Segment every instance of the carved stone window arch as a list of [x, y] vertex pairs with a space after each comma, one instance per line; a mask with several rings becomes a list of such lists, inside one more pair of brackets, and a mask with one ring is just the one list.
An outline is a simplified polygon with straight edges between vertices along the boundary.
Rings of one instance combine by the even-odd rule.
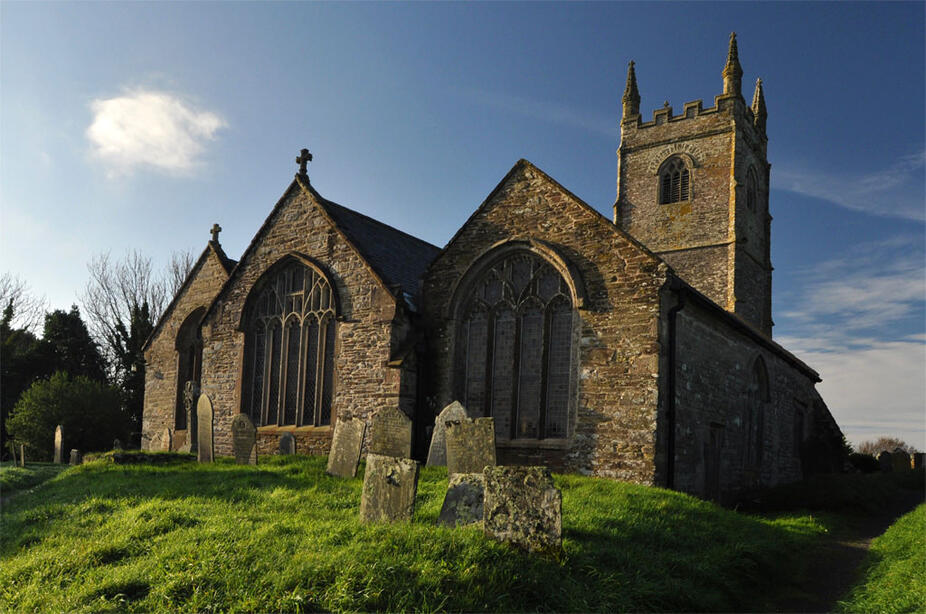
[[333, 288], [327, 277], [319, 268], [300, 258], [288, 257], [272, 267], [257, 282], [248, 296], [241, 327], [245, 334], [245, 368], [241, 410], [259, 425], [323, 426], [331, 424], [337, 325], [337, 302]]
[[186, 382], [193, 381], [197, 390], [200, 384], [202, 357], [202, 341], [200, 331], [200, 323], [205, 312], [205, 307], [199, 307], [190, 313], [184, 320], [179, 328], [175, 343], [175, 348], [177, 352], [177, 370], [174, 430], [184, 430], [188, 429], [187, 420], [187, 414], [184, 399], [184, 393]]
[[659, 204], [667, 204], [690, 201], [692, 192], [690, 167], [683, 157], [678, 155], [673, 155], [666, 160], [659, 169], [658, 176]]
[[508, 247], [485, 259], [474, 273], [467, 275], [467, 283], [455, 293], [457, 304], [454, 310], [457, 326], [454, 384], [455, 394], [472, 414], [490, 416], [495, 419], [496, 435], [499, 440], [518, 440], [563, 439], [569, 436], [577, 373], [576, 338], [577, 315], [573, 299], [574, 290], [554, 265], [532, 250]]
[[764, 446], [765, 416], [771, 401], [768, 371], [764, 359], [758, 355], [753, 364], [750, 383], [747, 394], [748, 401], [746, 428], [746, 464], [748, 468], [757, 469], [761, 468]]

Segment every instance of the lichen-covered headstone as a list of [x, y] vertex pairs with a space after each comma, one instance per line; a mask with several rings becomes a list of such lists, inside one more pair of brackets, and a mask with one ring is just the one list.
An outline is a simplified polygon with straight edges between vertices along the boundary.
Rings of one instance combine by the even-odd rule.
[[453, 475], [459, 473], [482, 473], [486, 466], [496, 466], [495, 432], [493, 418], [478, 418], [474, 420], [446, 421], [446, 441], [448, 474]]
[[535, 466], [500, 466], [485, 468], [484, 531], [499, 541], [511, 543], [530, 551], [548, 551], [560, 548], [562, 539], [562, 512], [561, 493], [554, 485], [549, 469]]
[[400, 458], [409, 458], [411, 454], [412, 432], [412, 422], [402, 411], [395, 407], [385, 407], [376, 412], [372, 417], [371, 423], [370, 446], [369, 453]]
[[331, 449], [328, 459], [327, 473], [334, 476], [343, 477], [355, 477], [360, 458], [365, 428], [365, 421], [356, 417], [348, 419], [339, 419], [335, 425]]
[[366, 464], [360, 509], [361, 522], [374, 522], [381, 521], [390, 522], [411, 520], [414, 509], [419, 467], [417, 462], [411, 459], [369, 454], [366, 459]]
[[63, 430], [60, 424], [55, 428], [54, 443], [54, 463], [61, 464], [64, 462], [63, 455]]
[[911, 462], [910, 455], [905, 450], [898, 448], [891, 453], [891, 458], [894, 472], [903, 472], [910, 471], [911, 467]]
[[456, 474], [450, 477], [448, 487], [438, 519], [440, 525], [451, 527], [462, 526], [477, 523], [482, 523], [483, 519], [485, 480], [484, 474], [480, 473]]
[[878, 459], [880, 466], [880, 468], [883, 473], [892, 472], [893, 468], [893, 462], [891, 453], [884, 451], [878, 455]]
[[213, 417], [214, 417], [213, 406], [207, 394], [201, 394], [198, 399], [196, 408], [198, 432], [197, 433], [197, 458], [200, 463], [209, 463], [213, 462], [214, 456]]
[[173, 443], [173, 433], [171, 429], [166, 426], [161, 433], [160, 442], [160, 451], [171, 451]]
[[296, 452], [296, 444], [295, 439], [292, 433], [286, 432], [281, 435], [278, 443], [280, 455], [294, 455]]
[[256, 428], [247, 415], [243, 413], [240, 413], [232, 419], [231, 427], [233, 444], [233, 451], [236, 464], [245, 464], [256, 465], [257, 461]]
[[458, 401], [454, 401], [443, 409], [436, 418], [434, 428], [431, 439], [427, 461], [427, 466], [442, 465], [447, 465], [446, 438], [446, 423], [449, 421], [461, 421], [468, 418], [465, 408]]
[[72, 449], [70, 452], [70, 459], [69, 464], [72, 466], [76, 466], [82, 464], [82, 455], [80, 451], [76, 449]]

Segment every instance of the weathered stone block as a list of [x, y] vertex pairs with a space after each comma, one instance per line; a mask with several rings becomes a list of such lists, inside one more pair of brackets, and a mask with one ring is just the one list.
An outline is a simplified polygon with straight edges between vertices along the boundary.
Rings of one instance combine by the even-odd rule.
[[484, 528], [487, 534], [499, 540], [517, 545], [529, 551], [548, 551], [561, 547], [562, 525], [561, 492], [554, 487], [549, 469], [542, 467], [499, 466], [485, 468], [485, 479]]
[[456, 474], [450, 477], [449, 484], [439, 516], [438, 521], [440, 525], [451, 527], [482, 523], [484, 510], [485, 474], [471, 473], [473, 474]]
[[416, 460], [369, 454], [367, 456], [360, 510], [361, 522], [385, 521], [390, 522], [411, 520], [413, 514], [419, 468]]
[[70, 452], [70, 459], [69, 464], [72, 466], [76, 466], [82, 464], [82, 453], [76, 449], [72, 449]]
[[376, 412], [372, 417], [371, 426], [371, 432], [370, 453], [401, 458], [411, 458], [412, 423], [405, 413], [394, 407], [385, 407]]
[[490, 418], [478, 418], [474, 420], [465, 419], [458, 421], [450, 421], [445, 424], [446, 428], [447, 459], [448, 473], [452, 475], [459, 473], [481, 473], [486, 466], [496, 466], [495, 433], [494, 420]]
[[328, 459], [327, 473], [339, 477], [355, 477], [360, 459], [365, 428], [365, 421], [356, 418], [338, 420], [335, 427], [331, 449]]
[[461, 421], [468, 418], [465, 408], [457, 400], [445, 407], [436, 418], [431, 440], [426, 464], [430, 466], [447, 464], [446, 433], [446, 423], [450, 421]]

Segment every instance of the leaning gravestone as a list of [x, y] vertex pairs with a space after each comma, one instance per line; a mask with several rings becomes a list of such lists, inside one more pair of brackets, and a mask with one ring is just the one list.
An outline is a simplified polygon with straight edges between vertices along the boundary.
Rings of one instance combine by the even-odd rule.
[[247, 415], [243, 413], [239, 413], [232, 421], [231, 426], [233, 445], [233, 450], [236, 464], [245, 464], [256, 465], [257, 461], [256, 428]]
[[296, 444], [295, 439], [292, 433], [286, 432], [279, 438], [279, 454], [284, 455], [294, 455], [296, 452]]
[[487, 534], [501, 541], [515, 544], [529, 551], [545, 551], [560, 548], [562, 538], [562, 515], [561, 492], [554, 487], [550, 471], [546, 467], [501, 466], [485, 468], [484, 530]]
[[54, 463], [59, 464], [63, 463], [63, 439], [62, 426], [58, 425], [55, 430], [54, 443]]
[[173, 433], [171, 429], [166, 426], [161, 433], [160, 442], [160, 451], [171, 451], [173, 442]]
[[891, 454], [891, 458], [894, 472], [903, 472], [910, 471], [911, 467], [911, 462], [910, 455], [904, 450], [898, 448]]
[[495, 434], [493, 418], [478, 418], [474, 420], [447, 421], [446, 428], [447, 466], [449, 475], [460, 473], [482, 473], [486, 466], [496, 466]]
[[197, 402], [197, 407], [196, 411], [198, 428], [197, 433], [197, 458], [200, 463], [209, 463], [214, 461], [213, 418], [214, 414], [212, 404], [209, 398], [206, 394], [201, 394]]
[[390, 521], [410, 521], [414, 510], [418, 474], [418, 463], [412, 459], [368, 454], [366, 460], [366, 467], [361, 500], [360, 515], [362, 522]]
[[361, 453], [363, 438], [365, 430], [365, 421], [356, 417], [349, 419], [339, 419], [335, 425], [331, 450], [328, 460], [327, 473], [334, 476], [343, 477], [355, 477]]
[[482, 522], [483, 518], [485, 482], [485, 475], [481, 473], [473, 473], [471, 474], [455, 474], [450, 477], [448, 487], [438, 520], [439, 525], [451, 527], [462, 526]]
[[372, 417], [371, 424], [371, 437], [369, 453], [379, 455], [401, 458], [411, 458], [412, 428], [412, 422], [402, 411], [394, 407], [385, 407], [376, 412]]
[[892, 472], [893, 466], [892, 456], [888, 451], [883, 451], [878, 455], [878, 459], [880, 466], [880, 468], [883, 473]]
[[427, 461], [427, 465], [431, 466], [436, 465], [447, 465], [446, 440], [446, 423], [449, 421], [461, 421], [468, 418], [465, 408], [457, 401], [455, 401], [443, 409], [436, 418], [433, 433], [431, 439]]
[[80, 451], [76, 449], [72, 449], [70, 452], [70, 460], [69, 464], [73, 466], [80, 465], [82, 462], [82, 455]]

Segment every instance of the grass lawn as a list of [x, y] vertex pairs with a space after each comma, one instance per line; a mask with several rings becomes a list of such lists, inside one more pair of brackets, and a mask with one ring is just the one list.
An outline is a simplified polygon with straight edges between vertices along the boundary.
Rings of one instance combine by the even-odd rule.
[[37, 485], [57, 475], [67, 467], [66, 465], [47, 463], [37, 463], [27, 462], [25, 467], [14, 466], [12, 462], [3, 462], [0, 466], [0, 497], [6, 497]]
[[843, 612], [871, 612], [890, 613], [926, 611], [926, 504], [921, 504], [913, 511], [903, 516], [882, 535], [873, 541], [864, 578], [851, 592], [847, 599], [839, 604]]
[[477, 529], [450, 530], [435, 526], [446, 486], [445, 468], [422, 468], [414, 522], [396, 525], [360, 525], [358, 515], [362, 478], [338, 479], [325, 475], [325, 457], [271, 457], [258, 467], [236, 466], [226, 459], [212, 465], [115, 465], [103, 459], [66, 470], [59, 477], [11, 499], [3, 508], [0, 541], [0, 611], [311, 611], [318, 610], [511, 611], [753, 611], [772, 608], [776, 592], [801, 573], [800, 552], [827, 529], [811, 515], [781, 515], [771, 520], [738, 514], [676, 492], [578, 476], [555, 476], [563, 494], [564, 549], [558, 556], [531, 556], [487, 538]]

